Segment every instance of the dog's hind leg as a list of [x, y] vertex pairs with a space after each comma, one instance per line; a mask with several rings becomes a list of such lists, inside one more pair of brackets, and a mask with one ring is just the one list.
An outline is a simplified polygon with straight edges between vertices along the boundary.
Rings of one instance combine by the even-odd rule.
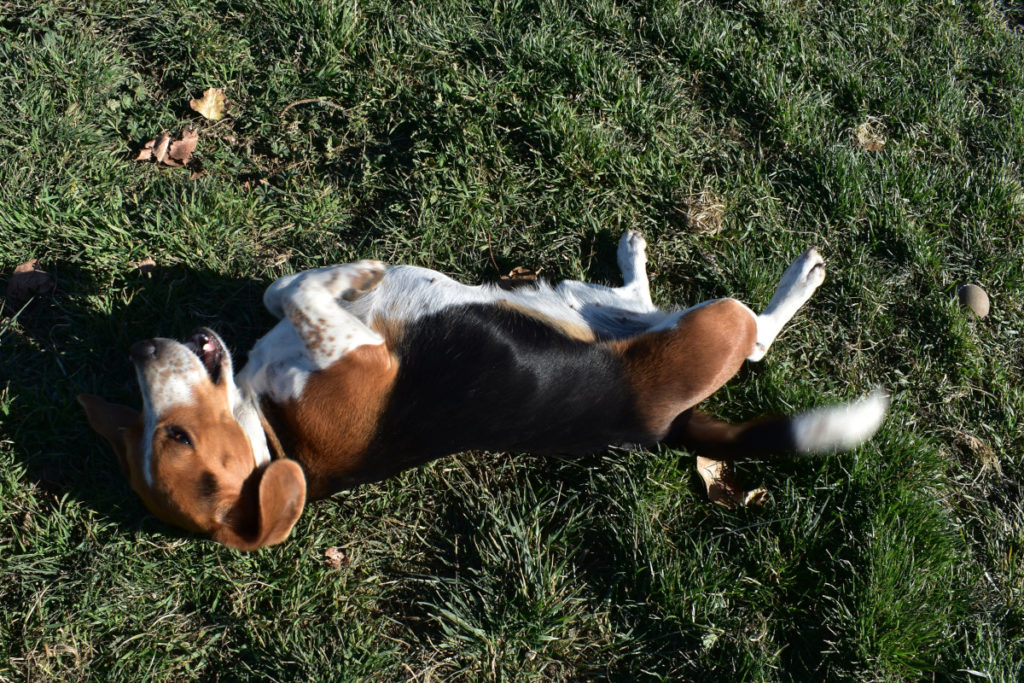
[[769, 304], [760, 315], [756, 316], [757, 326], [757, 339], [754, 350], [746, 360], [755, 361], [761, 360], [784, 326], [809, 299], [825, 278], [824, 260], [815, 248], [810, 248], [798, 257], [785, 271]]
[[734, 299], [720, 299], [705, 303], [674, 316], [672, 326], [613, 343], [612, 347], [621, 356], [624, 370], [637, 401], [637, 410], [644, 425], [655, 441], [660, 440], [670, 433], [673, 422], [681, 414], [712, 394], [735, 374], [754, 348], [757, 336], [756, 319], [748, 308]]
[[646, 270], [646, 241], [639, 231], [629, 230], [620, 239], [617, 252], [617, 261], [623, 277], [624, 284], [620, 291], [636, 301], [646, 310], [654, 310], [650, 293], [648, 276]]
[[619, 287], [610, 287], [589, 283], [569, 280], [559, 283], [555, 291], [577, 308], [588, 306], [609, 307], [640, 314], [657, 313], [651, 299], [648, 276], [646, 270], [646, 241], [638, 231], [629, 230], [620, 239], [617, 251], [617, 260], [623, 279], [623, 285]]

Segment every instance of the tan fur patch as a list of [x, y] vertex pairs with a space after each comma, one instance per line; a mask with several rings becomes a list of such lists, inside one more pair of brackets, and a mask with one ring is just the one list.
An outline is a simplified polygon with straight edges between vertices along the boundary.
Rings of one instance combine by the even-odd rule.
[[[174, 407], [161, 416], [153, 440], [150, 460], [153, 487], [146, 486], [142, 470], [141, 453], [130, 453], [132, 485], [149, 509], [163, 521], [193, 531], [208, 533], [221, 523], [221, 515], [237, 498], [245, 480], [253, 473], [254, 457], [247, 437], [232, 415], [225, 387], [207, 383], [193, 387], [193, 402]], [[167, 431], [170, 426], [188, 435], [192, 445], [179, 442]]]
[[404, 334], [405, 328], [405, 322], [396, 318], [384, 318], [377, 315], [369, 324], [370, 329], [379, 334], [384, 340], [386, 348], [396, 348], [398, 343]]
[[587, 326], [557, 319], [518, 303], [503, 300], [497, 302], [497, 305], [520, 313], [543, 323], [557, 330], [567, 337], [584, 342], [596, 342], [597, 338], [593, 330]]
[[398, 363], [385, 344], [360, 346], [328, 367], [311, 375], [300, 399], [280, 406], [279, 415], [284, 424], [281, 430], [293, 439], [289, 451], [305, 467], [310, 500], [333, 493], [332, 481], [371, 468], [364, 461], [366, 449], [376, 432], [377, 426], [398, 370]]

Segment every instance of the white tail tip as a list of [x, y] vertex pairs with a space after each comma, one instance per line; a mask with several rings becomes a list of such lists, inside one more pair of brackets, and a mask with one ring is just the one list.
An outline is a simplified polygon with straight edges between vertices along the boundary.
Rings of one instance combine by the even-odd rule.
[[795, 416], [791, 424], [794, 449], [802, 453], [831, 453], [855, 448], [872, 437], [882, 424], [889, 408], [889, 395], [881, 389], [877, 389], [866, 396], [856, 401], [815, 409]]

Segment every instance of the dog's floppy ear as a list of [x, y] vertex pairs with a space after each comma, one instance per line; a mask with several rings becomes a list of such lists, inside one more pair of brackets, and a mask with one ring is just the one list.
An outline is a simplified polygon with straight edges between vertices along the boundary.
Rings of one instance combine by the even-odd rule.
[[261, 470], [256, 471], [244, 484], [238, 499], [227, 515], [224, 524], [213, 532], [213, 539], [230, 547], [242, 550], [254, 550], [264, 546], [276, 544], [285, 540], [303, 510], [306, 494], [306, 480], [301, 468], [294, 460], [281, 459], [273, 461]]
[[77, 400], [84, 409], [91, 427], [109, 442], [116, 454], [122, 469], [126, 476], [130, 476], [130, 471], [127, 460], [127, 452], [126, 431], [138, 424], [140, 415], [139, 411], [123, 405], [110, 403], [95, 395], [82, 393], [77, 396]]

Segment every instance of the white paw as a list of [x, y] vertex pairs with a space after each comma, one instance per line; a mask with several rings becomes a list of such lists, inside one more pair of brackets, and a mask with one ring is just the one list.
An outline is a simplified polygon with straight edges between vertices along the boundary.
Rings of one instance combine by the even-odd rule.
[[640, 232], [633, 230], [629, 230], [620, 238], [619, 249], [620, 253], [635, 254], [644, 255], [647, 244], [646, 240]]
[[628, 230], [621, 238], [618, 247], [617, 258], [620, 269], [624, 274], [637, 271], [646, 264], [646, 241], [640, 232], [633, 230]]
[[780, 283], [779, 290], [785, 292], [787, 296], [794, 296], [809, 297], [823, 282], [825, 278], [825, 271], [824, 260], [818, 251], [812, 247], [799, 256], [786, 270]]

